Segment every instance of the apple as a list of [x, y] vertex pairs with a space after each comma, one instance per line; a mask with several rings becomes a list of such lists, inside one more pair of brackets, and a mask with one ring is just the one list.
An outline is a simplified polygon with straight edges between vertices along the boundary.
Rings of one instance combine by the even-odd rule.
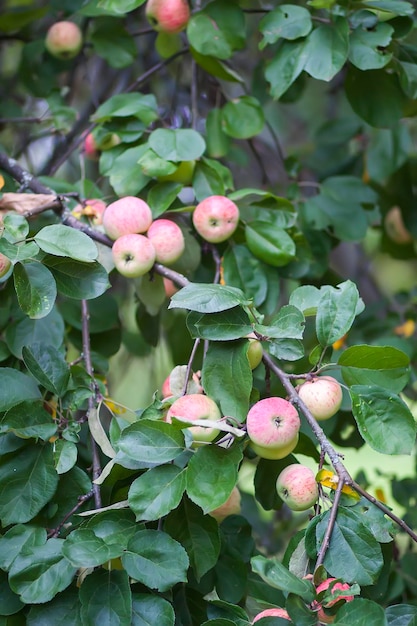
[[154, 246], [156, 253], [156, 260], [162, 264], [169, 265], [177, 261], [184, 251], [185, 247], [184, 237], [180, 227], [176, 223], [171, 220], [162, 218], [154, 221], [148, 229], [147, 236]]
[[181, 183], [185, 185], [189, 185], [192, 183], [193, 175], [195, 167], [195, 161], [182, 161], [174, 172], [170, 174], [158, 177], [158, 181], [163, 182], [176, 182]]
[[318, 499], [318, 487], [314, 473], [310, 468], [300, 464], [291, 464], [286, 467], [278, 476], [276, 483], [277, 493], [292, 511], [303, 511], [308, 509], [316, 503]]
[[98, 226], [102, 224], [102, 217], [107, 205], [102, 200], [93, 198], [94, 199], [88, 199], [83, 202], [83, 204], [77, 204], [75, 208], [72, 210], [72, 214], [78, 219], [82, 216], [88, 217], [95, 226]]
[[293, 451], [297, 444], [301, 422], [297, 411], [293, 405], [285, 399], [278, 397], [271, 397], [259, 401], [252, 406], [247, 415], [246, 425], [251, 447], [258, 456], [268, 459], [279, 459], [284, 458]]
[[78, 25], [70, 21], [59, 21], [52, 25], [47, 32], [45, 43], [46, 48], [51, 55], [60, 59], [72, 59], [79, 53], [82, 47], [83, 40], [82, 33]]
[[[218, 421], [221, 417], [220, 411], [216, 403], [209, 397], [205, 395], [192, 393], [184, 395], [174, 401], [167, 413], [166, 417], [166, 421], [172, 423], [172, 417], [176, 417], [186, 419], [191, 421], [196, 420], [205, 420]], [[221, 432], [215, 428], [199, 426], [192, 427], [188, 428], [192, 436], [195, 443], [209, 443]]]
[[405, 226], [402, 215], [401, 210], [398, 206], [393, 206], [387, 213], [384, 220], [384, 224], [387, 235], [392, 241], [400, 245], [410, 244], [414, 239]]
[[292, 621], [288, 613], [285, 609], [277, 607], [278, 608], [272, 608], [264, 610], [256, 615], [251, 623], [254, 624], [258, 621], [263, 618], [270, 617], [278, 617]]
[[165, 292], [167, 298], [171, 298], [173, 295], [179, 291], [179, 289], [172, 280], [169, 279], [165, 277], [163, 277], [163, 281]]
[[86, 157], [92, 160], [98, 160], [99, 156], [99, 151], [98, 146], [92, 133], [88, 133], [85, 137], [84, 142], [84, 152]]
[[126, 196], [108, 205], [103, 215], [102, 221], [105, 232], [111, 239], [115, 240], [123, 235], [132, 234], [141, 234], [146, 232], [152, 224], [152, 213], [150, 208], [146, 202], [136, 197], [130, 196]]
[[150, 270], [155, 262], [156, 254], [155, 250], [151, 242], [146, 236], [138, 234], [128, 234], [117, 238], [112, 247], [112, 254], [115, 266], [119, 273], [126, 277], [133, 278], [142, 276]]
[[[186, 366], [176, 366], [164, 381], [161, 388], [161, 394], [163, 399], [169, 398], [175, 395], [180, 395], [182, 389], [185, 383], [185, 376], [187, 368]], [[192, 375], [192, 379], [187, 382], [187, 393], [202, 394], [204, 393], [203, 389], [200, 383], [201, 372], [194, 372]]]
[[224, 241], [230, 237], [235, 231], [237, 227], [239, 219], [239, 210], [236, 204], [224, 196], [214, 195], [206, 198], [197, 205], [193, 212], [192, 219], [195, 228], [202, 238], [211, 243], [219, 243]]
[[148, 0], [145, 10], [146, 17], [154, 30], [169, 33], [177, 33], [184, 30], [190, 18], [190, 9], [187, 0]]
[[262, 345], [260, 341], [256, 339], [249, 339], [249, 345], [247, 351], [247, 355], [251, 369], [253, 370], [261, 363], [263, 354], [263, 350]]
[[330, 376], [317, 376], [312, 379], [307, 381], [298, 387], [298, 393], [301, 399], [317, 421], [323, 421], [328, 419], [335, 415], [341, 406], [343, 396], [341, 386], [337, 380]]
[[7, 275], [11, 267], [11, 261], [8, 257], [1, 253], [0, 254], [0, 278], [1, 278]]
[[[332, 624], [336, 616], [325, 613], [324, 608], [330, 608], [340, 601], [350, 602], [355, 599], [353, 595], [338, 595], [337, 593], [335, 598], [329, 600], [321, 601], [315, 600], [312, 605], [312, 609], [317, 609], [317, 616], [320, 622], [324, 624]], [[350, 586], [346, 583], [338, 582], [332, 583], [338, 579], [330, 577], [318, 585], [316, 589], [316, 593], [319, 594], [324, 592], [330, 588], [329, 594], [333, 596], [335, 591], [344, 591], [350, 590]]]
[[239, 490], [237, 486], [235, 486], [229, 496], [227, 500], [221, 505], [215, 509], [209, 512], [209, 515], [213, 517], [220, 523], [228, 516], [236, 514], [240, 514], [241, 510], [241, 495]]

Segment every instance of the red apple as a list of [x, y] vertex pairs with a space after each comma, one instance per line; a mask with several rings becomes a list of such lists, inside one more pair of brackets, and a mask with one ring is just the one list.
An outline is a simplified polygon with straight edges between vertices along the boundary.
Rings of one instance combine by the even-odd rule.
[[168, 219], [157, 219], [150, 225], [147, 236], [154, 246], [156, 253], [156, 260], [160, 263], [167, 265], [174, 263], [183, 253], [185, 246], [184, 237], [180, 227], [174, 222]]
[[151, 225], [152, 221], [152, 213], [150, 208], [146, 202], [136, 197], [128, 196], [120, 199], [108, 205], [103, 215], [102, 221], [105, 232], [110, 238], [114, 240], [124, 235], [145, 233]]
[[[167, 413], [166, 421], [172, 423], [172, 417], [176, 417], [192, 421], [197, 420], [203, 420], [218, 421], [221, 417], [220, 411], [216, 403], [210, 397], [200, 394], [187, 394], [174, 401]], [[195, 426], [189, 428], [195, 443], [209, 443], [221, 432], [216, 428], [200, 426]]]
[[324, 624], [331, 624], [335, 619], [335, 615], [332, 615], [325, 613], [324, 608], [330, 608], [340, 601], [350, 602], [355, 599], [353, 595], [342, 595], [334, 594], [334, 592], [341, 591], [350, 590], [350, 586], [346, 583], [338, 582], [331, 584], [338, 579], [330, 577], [318, 585], [316, 589], [316, 593], [319, 594], [324, 592], [330, 588], [329, 592], [331, 596], [336, 595], [333, 599], [328, 600], [322, 599], [321, 601], [315, 600], [312, 605], [312, 609], [317, 609], [317, 615], [320, 622]]
[[6, 256], [4, 254], [0, 253], [0, 278], [1, 278], [7, 275], [11, 267], [11, 263], [10, 259]]
[[190, 17], [190, 9], [187, 0], [148, 0], [145, 10], [146, 16], [152, 27], [157, 31], [161, 31], [169, 33], [177, 33], [183, 30], [186, 26]]
[[179, 289], [172, 280], [169, 279], [165, 277], [163, 277], [163, 281], [165, 292], [167, 298], [171, 298]]
[[98, 160], [100, 155], [97, 144], [92, 133], [88, 133], [85, 137], [84, 142], [84, 152], [86, 157], [92, 160]]
[[52, 25], [49, 29], [46, 36], [45, 43], [46, 48], [51, 55], [60, 59], [70, 59], [76, 56], [80, 51], [82, 47], [82, 34], [78, 25], [70, 21], [60, 21]]
[[239, 490], [237, 486], [235, 486], [232, 491], [228, 499], [221, 505], [215, 509], [209, 512], [209, 515], [213, 517], [220, 523], [227, 517], [234, 514], [240, 514], [241, 510], [241, 495]]
[[280, 459], [285, 457], [293, 451], [297, 444], [299, 435], [300, 424], [300, 419], [297, 411], [293, 405], [285, 399], [278, 397], [271, 397], [259, 401], [252, 406], [247, 415], [246, 425], [251, 447], [260, 457], [268, 459]]
[[341, 405], [343, 396], [341, 386], [337, 380], [330, 376], [317, 376], [299, 386], [298, 391], [299, 396], [315, 418], [316, 420], [321, 421], [327, 420], [336, 414]]
[[279, 617], [291, 621], [288, 613], [285, 609], [276, 607], [278, 608], [272, 608], [264, 610], [256, 615], [252, 622], [253, 625], [258, 621], [263, 618], [270, 617]]
[[300, 464], [291, 464], [284, 469], [279, 475], [276, 482], [277, 493], [292, 511], [303, 511], [308, 509], [316, 503], [318, 499], [318, 486], [313, 471], [309, 468]]
[[239, 219], [239, 210], [236, 204], [224, 196], [215, 195], [206, 198], [198, 204], [194, 210], [192, 217], [193, 223], [196, 230], [201, 236], [205, 240], [212, 243], [219, 243], [225, 241], [233, 234], [237, 227]]
[[152, 267], [155, 261], [156, 254], [153, 245], [144, 235], [136, 234], [128, 234], [117, 238], [112, 247], [112, 254], [115, 266], [119, 273], [127, 277], [132, 278], [142, 276], [148, 272]]

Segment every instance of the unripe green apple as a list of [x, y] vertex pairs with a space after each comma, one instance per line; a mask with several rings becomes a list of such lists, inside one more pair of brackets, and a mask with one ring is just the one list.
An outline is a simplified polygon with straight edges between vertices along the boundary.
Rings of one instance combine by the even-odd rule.
[[141, 234], [146, 232], [152, 224], [152, 213], [148, 204], [143, 200], [133, 196], [126, 196], [108, 205], [103, 215], [102, 221], [105, 232], [110, 238], [115, 240], [123, 235], [132, 234]]
[[301, 399], [310, 411], [317, 421], [323, 421], [328, 419], [335, 415], [340, 408], [342, 403], [343, 395], [341, 386], [337, 380], [330, 376], [318, 376], [310, 380], [299, 386], [298, 393]]
[[157, 31], [163, 31], [169, 33], [177, 33], [183, 30], [186, 26], [190, 17], [190, 9], [187, 0], [148, 0], [145, 10], [146, 16], [152, 27]]
[[213, 517], [220, 523], [228, 516], [236, 514], [240, 514], [241, 510], [241, 495], [239, 490], [236, 485], [232, 490], [229, 497], [224, 503], [215, 509], [209, 512], [209, 515]]
[[315, 600], [312, 605], [313, 609], [317, 610], [317, 616], [321, 624], [330, 624], [334, 622], [336, 616], [324, 612], [323, 608], [330, 608], [340, 601], [350, 602], [354, 600], [354, 595], [338, 595], [333, 592], [350, 590], [350, 586], [346, 583], [338, 582], [334, 582], [337, 578], [330, 577], [318, 585], [316, 589], [316, 595], [324, 592], [330, 588], [330, 595], [335, 595], [334, 599], [322, 601]]
[[51, 55], [60, 59], [72, 59], [79, 53], [82, 47], [82, 34], [78, 25], [70, 21], [59, 21], [52, 25], [49, 29], [46, 36], [45, 43], [46, 48]]
[[285, 399], [278, 397], [271, 397], [259, 401], [252, 406], [248, 413], [246, 423], [248, 435], [250, 439], [250, 444], [255, 453], [263, 458], [270, 459], [279, 459], [284, 458], [290, 454], [296, 446], [298, 441], [300, 425], [300, 419], [297, 411], [293, 405]]
[[173, 173], [157, 177], [159, 182], [177, 182], [185, 185], [189, 185], [192, 183], [193, 175], [195, 167], [195, 161], [182, 161], [177, 168]]
[[309, 468], [300, 464], [291, 464], [284, 469], [279, 475], [276, 482], [277, 493], [290, 509], [296, 511], [303, 511], [308, 509], [316, 503], [318, 499], [318, 486], [313, 471]]
[[248, 358], [251, 369], [254, 370], [261, 363], [263, 354], [263, 350], [262, 345], [260, 341], [256, 339], [249, 339], [249, 343], [247, 353]]
[[155, 250], [150, 240], [143, 235], [137, 234], [128, 234], [117, 238], [112, 247], [112, 254], [115, 266], [119, 273], [130, 278], [134, 278], [142, 276], [150, 270], [154, 264], [156, 256]]
[[162, 218], [154, 221], [148, 229], [147, 236], [154, 246], [156, 253], [156, 260], [160, 263], [167, 265], [175, 263], [180, 257], [184, 251], [185, 247], [184, 237], [180, 227], [176, 223], [171, 220]]
[[206, 198], [197, 205], [192, 215], [192, 220], [195, 228], [202, 238], [211, 243], [220, 243], [230, 238], [237, 228], [239, 220], [239, 210], [236, 204], [225, 196], [215, 195]]
[[[221, 417], [220, 411], [216, 403], [210, 397], [200, 394], [187, 394], [174, 401], [167, 413], [166, 421], [171, 423], [173, 417], [176, 417], [192, 421], [197, 420], [203, 420], [218, 421]], [[200, 426], [190, 426], [189, 430], [196, 444], [209, 443], [221, 432], [216, 428]]]
[[263, 618], [270, 617], [279, 617], [291, 621], [288, 613], [285, 609], [277, 607], [278, 608], [272, 608], [264, 610], [256, 615], [252, 622], [254, 624]]

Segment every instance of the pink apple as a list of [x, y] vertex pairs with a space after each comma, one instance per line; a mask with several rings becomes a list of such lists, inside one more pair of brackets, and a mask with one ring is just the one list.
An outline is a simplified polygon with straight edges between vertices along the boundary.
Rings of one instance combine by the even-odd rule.
[[70, 21], [60, 21], [53, 24], [49, 29], [46, 36], [45, 43], [46, 48], [51, 55], [60, 59], [70, 59], [76, 56], [80, 51], [82, 47], [82, 34], [78, 25]]
[[315, 600], [312, 605], [312, 609], [317, 609], [317, 615], [320, 622], [324, 624], [329, 624], [333, 623], [335, 619], [335, 615], [325, 613], [324, 608], [330, 608], [340, 601], [350, 602], [355, 599], [353, 595], [338, 595], [333, 592], [350, 590], [350, 586], [346, 583], [338, 582], [331, 584], [338, 579], [330, 577], [318, 585], [316, 589], [316, 593], [319, 594], [324, 592], [330, 588], [329, 592], [331, 596], [335, 595], [334, 599], [327, 600], [323, 601], [323, 599], [320, 601]]
[[[169, 398], [175, 395], [180, 395], [182, 389], [185, 383], [186, 366], [176, 366], [164, 381], [161, 388], [161, 394], [163, 399]], [[187, 393], [192, 393], [203, 394], [204, 392], [200, 382], [201, 372], [193, 373], [192, 375], [192, 379], [187, 382]]]
[[[218, 421], [221, 417], [220, 411], [216, 403], [210, 397], [200, 394], [187, 394], [175, 400], [168, 411], [166, 418], [167, 422], [171, 423], [174, 416], [192, 421], [197, 420], [205, 420]], [[189, 427], [189, 430], [192, 435], [194, 442], [199, 443], [209, 443], [221, 432], [215, 428], [201, 426]]]
[[276, 607], [278, 608], [272, 608], [264, 610], [256, 615], [253, 620], [252, 624], [254, 624], [258, 621], [263, 618], [270, 617], [279, 617], [291, 621], [288, 612], [284, 609]]
[[291, 464], [284, 469], [279, 475], [276, 482], [276, 486], [278, 494], [291, 510], [298, 511], [303, 511], [308, 509], [316, 503], [318, 499], [318, 486], [313, 471], [309, 468], [300, 464]]
[[78, 219], [82, 216], [88, 217], [95, 226], [102, 225], [102, 217], [107, 205], [101, 200], [92, 198], [94, 199], [88, 199], [83, 202], [83, 204], [79, 204], [72, 210], [72, 214]]
[[114, 240], [123, 235], [145, 233], [151, 225], [152, 221], [152, 213], [150, 208], [146, 202], [136, 197], [128, 196], [120, 199], [108, 205], [103, 215], [103, 226], [106, 233], [110, 238]]
[[1, 252], [0, 255], [0, 278], [4, 277], [9, 271], [11, 266], [11, 262], [9, 258], [3, 254]]
[[92, 133], [88, 133], [85, 137], [84, 142], [84, 152], [86, 157], [92, 160], [98, 160], [99, 156], [100, 156], [98, 147], [96, 142]]
[[341, 406], [343, 396], [341, 386], [337, 380], [330, 376], [317, 376], [299, 386], [298, 393], [301, 399], [310, 411], [317, 421], [323, 421], [328, 419], [335, 415]]
[[172, 280], [169, 279], [165, 277], [163, 277], [163, 281], [165, 292], [167, 298], [171, 298], [179, 289]]
[[205, 240], [212, 243], [219, 243], [224, 241], [230, 237], [235, 231], [238, 225], [239, 217], [239, 210], [236, 204], [224, 196], [216, 195], [206, 198], [198, 204], [194, 210], [192, 217], [193, 223], [196, 230], [201, 236]]
[[234, 514], [240, 514], [241, 510], [241, 495], [239, 490], [237, 486], [235, 486], [227, 500], [221, 505], [215, 509], [209, 512], [209, 515], [213, 517], [220, 523], [227, 517]]
[[156, 253], [156, 260], [160, 263], [167, 265], [174, 263], [182, 254], [185, 248], [185, 243], [183, 234], [180, 227], [174, 222], [168, 219], [157, 219], [150, 225], [147, 236], [154, 246]]
[[246, 423], [248, 435], [250, 439], [250, 444], [255, 453], [263, 458], [270, 459], [280, 459], [285, 457], [293, 451], [297, 444], [299, 435], [300, 424], [300, 419], [297, 411], [293, 405], [285, 399], [278, 397], [271, 397], [259, 401], [252, 406], [248, 413]]
[[145, 10], [146, 16], [152, 27], [157, 31], [162, 31], [168, 33], [177, 33], [183, 30], [186, 26], [190, 17], [190, 9], [187, 0], [148, 0]]
[[132, 278], [142, 276], [148, 272], [152, 267], [155, 261], [156, 254], [153, 245], [144, 235], [136, 234], [128, 234], [117, 238], [112, 247], [112, 254], [115, 266], [119, 273], [127, 277]]

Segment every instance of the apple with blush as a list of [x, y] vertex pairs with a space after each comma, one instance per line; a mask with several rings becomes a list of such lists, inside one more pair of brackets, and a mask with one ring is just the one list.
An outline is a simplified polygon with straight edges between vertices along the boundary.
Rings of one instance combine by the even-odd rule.
[[289, 455], [294, 449], [298, 442], [300, 425], [301, 425], [299, 414], [293, 405], [288, 401], [280, 397], [269, 397], [261, 400], [254, 404], [249, 411], [247, 416], [246, 425], [251, 447], [255, 453], [262, 458], [269, 459], [282, 459]]
[[62, 60], [68, 60], [73, 58], [78, 55], [82, 47], [83, 39], [81, 30], [78, 25], [70, 21], [60, 21], [55, 23], [48, 29], [45, 40], [45, 47], [52, 56]]
[[185, 243], [183, 234], [180, 227], [172, 220], [162, 218], [153, 221], [147, 232], [147, 236], [154, 246], [156, 253], [156, 258], [157, 262], [167, 265], [175, 263], [183, 253], [185, 248]]
[[4, 278], [8, 275], [12, 265], [11, 261], [7, 256], [2, 253], [0, 253], [0, 278]]
[[299, 464], [290, 464], [279, 474], [276, 483], [277, 493], [290, 509], [294, 511], [305, 511], [314, 505], [318, 499], [318, 487], [315, 475], [311, 469], [306, 466]]
[[179, 291], [179, 287], [177, 287], [173, 281], [165, 277], [163, 277], [163, 281], [165, 293], [167, 298], [171, 298], [173, 295]]
[[389, 238], [394, 242], [400, 245], [404, 245], [412, 243], [413, 239], [412, 235], [406, 227], [403, 218], [401, 210], [399, 206], [392, 206], [385, 216], [384, 223], [385, 230]]
[[318, 585], [316, 589], [316, 593], [317, 595], [321, 594], [321, 599], [313, 601], [312, 608], [317, 611], [317, 616], [321, 624], [330, 624], [334, 622], [336, 615], [332, 614], [326, 613], [324, 609], [332, 608], [338, 603], [344, 604], [346, 602], [350, 602], [354, 600], [354, 596], [349, 594], [340, 593], [338, 592], [350, 591], [350, 586], [346, 583], [338, 581], [333, 577], [329, 577]]
[[263, 618], [272, 617], [279, 617], [286, 620], [291, 621], [288, 613], [285, 609], [278, 607], [274, 608], [266, 609], [257, 614], [253, 619], [252, 624], [254, 624]]
[[143, 234], [148, 230], [152, 223], [152, 213], [148, 204], [141, 199], [133, 196], [126, 196], [108, 205], [103, 213], [102, 222], [105, 232], [111, 239], [115, 240], [123, 235], [132, 234]]
[[[221, 413], [215, 401], [206, 395], [198, 394], [187, 394], [176, 399], [167, 412], [166, 419], [167, 423], [172, 423], [172, 418], [175, 417], [182, 419], [191, 421], [198, 420], [204, 420], [217, 421], [221, 419]], [[214, 427], [194, 426], [190, 426], [189, 430], [192, 435], [193, 441], [196, 446], [205, 443], [209, 443], [215, 439], [220, 431]]]
[[227, 517], [231, 515], [237, 515], [241, 513], [241, 495], [239, 490], [236, 485], [232, 490], [227, 500], [221, 505], [215, 509], [209, 512], [209, 515], [213, 517], [220, 523]]
[[112, 255], [115, 266], [119, 273], [128, 278], [136, 278], [144, 275], [151, 269], [155, 262], [156, 254], [154, 247], [149, 239], [143, 235], [137, 234], [128, 234], [117, 238], [112, 247]]
[[324, 421], [329, 419], [335, 415], [340, 408], [342, 403], [343, 395], [341, 385], [334, 377], [328, 376], [317, 376], [305, 382], [297, 388], [299, 396], [314, 417], [318, 421]]
[[186, 27], [190, 17], [190, 8], [187, 0], [148, 0], [145, 9], [145, 14], [150, 24], [154, 30], [169, 33], [178, 33]]
[[193, 224], [198, 234], [205, 240], [211, 243], [220, 243], [228, 239], [235, 231], [238, 225], [240, 213], [236, 204], [225, 196], [218, 195], [214, 195], [206, 198], [199, 203], [195, 208], [192, 215]]

